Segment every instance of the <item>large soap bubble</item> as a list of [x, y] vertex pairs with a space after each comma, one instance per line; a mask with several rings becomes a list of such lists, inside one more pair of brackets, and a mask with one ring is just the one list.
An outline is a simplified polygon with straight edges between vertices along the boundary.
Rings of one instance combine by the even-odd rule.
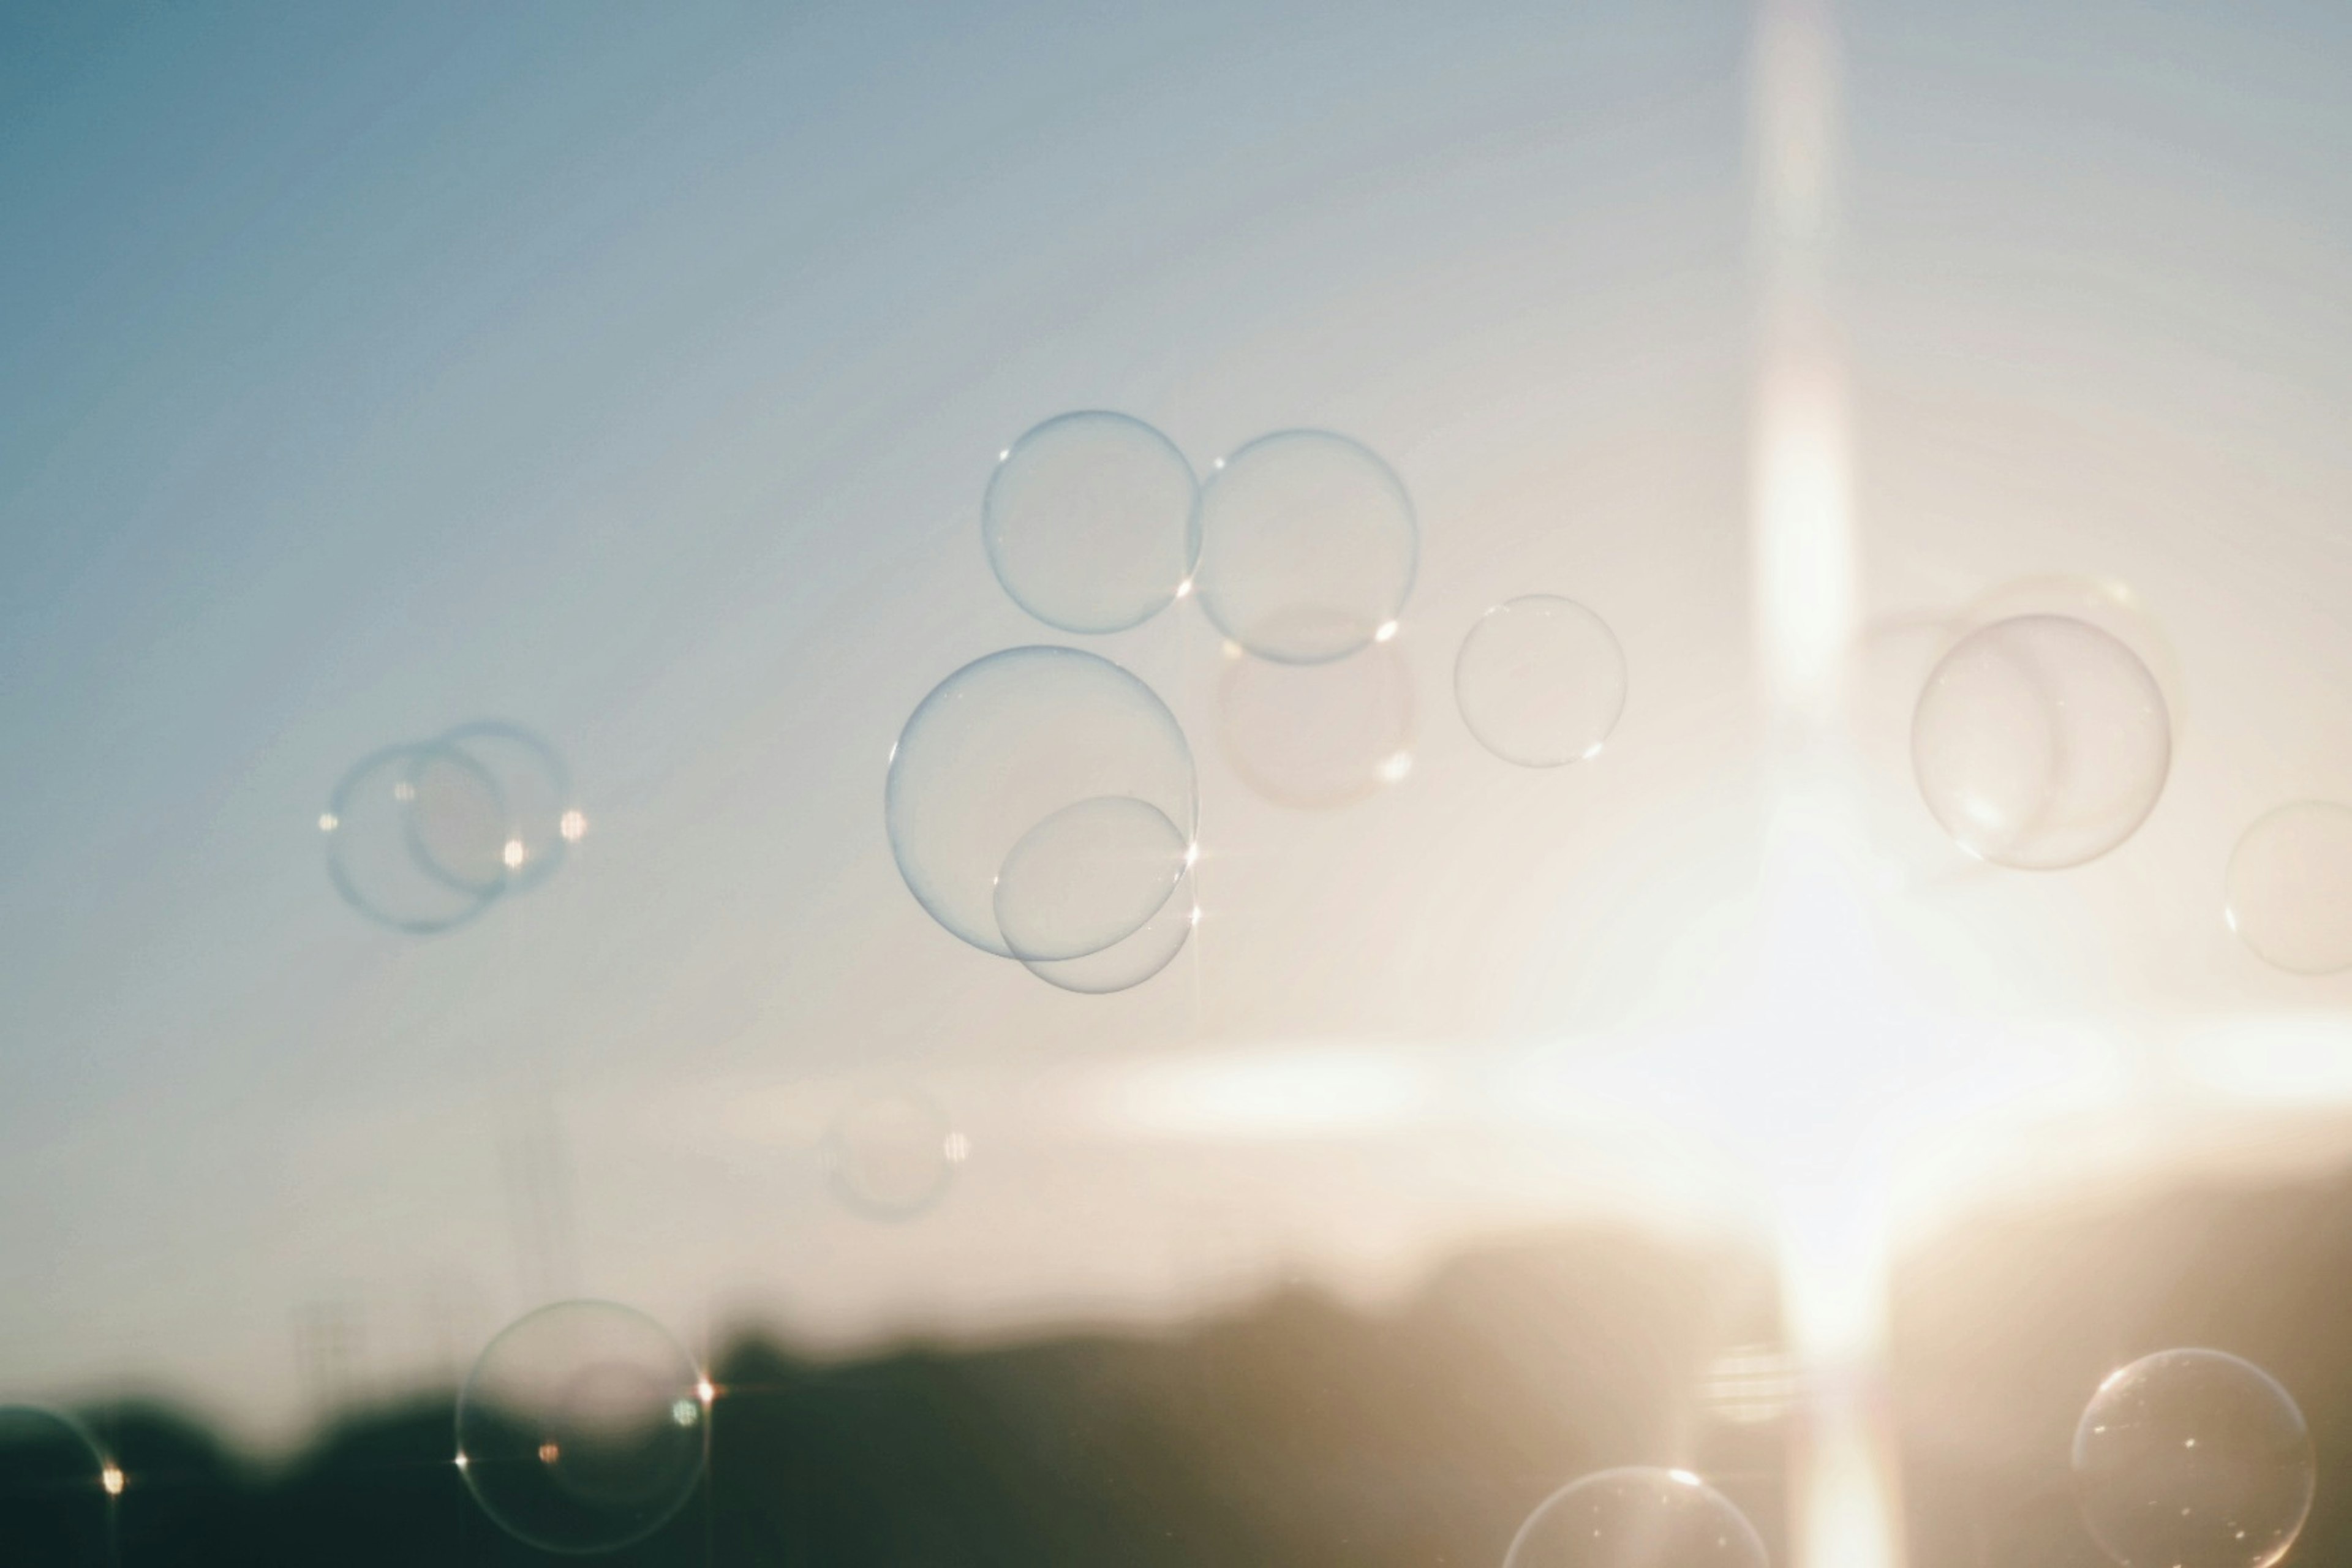
[[1951, 648], [1929, 677], [1914, 714], [1911, 743], [1915, 773], [1928, 809], [1956, 843], [1983, 859], [2019, 868], [2051, 869], [2079, 865], [2114, 849], [2144, 822], [2163, 789], [2170, 757], [2169, 719], [2160, 690], [2145, 664], [2118, 638], [2076, 619], [2029, 615], [1994, 623], [1971, 633]]
[[1384, 639], [1338, 660], [1309, 666], [1284, 664], [1244, 657], [1236, 647], [1230, 650], [1218, 687], [1219, 729], [1223, 752], [1237, 775], [1255, 792], [1277, 805], [1323, 810], [1352, 804], [1405, 778], [1412, 767], [1417, 718], [1412, 677], [1394, 641]]
[[122, 1476], [87, 1431], [70, 1417], [33, 1406], [0, 1405], [0, 1563], [23, 1564], [30, 1568], [110, 1568], [115, 1562], [114, 1497], [122, 1488]]
[[457, 1418], [457, 1461], [470, 1490], [491, 1519], [517, 1539], [544, 1550], [579, 1554], [614, 1550], [651, 1535], [682, 1506], [699, 1480], [707, 1451], [709, 1393], [699, 1367], [667, 1331], [639, 1311], [611, 1302], [576, 1300], [540, 1309], [507, 1328], [483, 1352], [461, 1392]]
[[1413, 508], [1401, 480], [1377, 455], [1348, 437], [1322, 431], [1285, 431], [1254, 440], [1220, 463], [1201, 495], [1199, 560], [1193, 575], [1202, 608], [1226, 637], [1248, 651], [1283, 663], [1311, 664], [1339, 658], [1365, 646], [1395, 621], [1412, 585], [1419, 540]]
[[1733, 1503], [1688, 1471], [1631, 1466], [1589, 1475], [1557, 1492], [1528, 1518], [1508, 1550], [1504, 1568], [1766, 1568], [1768, 1554], [1751, 1524]]
[[892, 1088], [862, 1092], [843, 1108], [827, 1134], [826, 1152], [835, 1194], [849, 1207], [874, 1219], [908, 1219], [930, 1208], [945, 1194], [956, 1167], [962, 1162], [968, 1144], [945, 1109], [930, 1097], [910, 1089]]
[[1176, 889], [1144, 925], [1117, 943], [1084, 956], [1053, 962], [1024, 961], [1030, 973], [1062, 989], [1084, 994], [1106, 994], [1135, 988], [1162, 972], [1181, 950], [1201, 919], [1193, 890], [1192, 872], [1188, 869]]
[[[1142, 680], [1096, 655], [1061, 647], [1027, 646], [988, 656], [951, 674], [929, 694], [908, 720], [891, 755], [886, 785], [886, 826], [894, 855], [910, 892], [944, 927], [966, 942], [1002, 957], [1017, 955], [998, 924], [997, 885], [1017, 847], [1057, 814], [1083, 802], [1108, 798], [1140, 802], [1175, 826], [1188, 849], [1198, 826], [1195, 783], [1191, 752], [1172, 714]], [[1164, 880], [1154, 867], [1143, 879], [1159, 889], [1157, 902], [1111, 896], [1089, 904], [1092, 926], [1044, 910], [1037, 917], [1058, 957], [1074, 956], [1118, 941], [1149, 919], [1173, 887], [1172, 868]], [[1114, 835], [1051, 834], [1051, 873], [1034, 886], [1083, 885], [1088, 849], [1103, 852], [1092, 874], [1118, 888], [1131, 889], [1141, 872], [1131, 845]], [[1125, 910], [1136, 922], [1122, 931], [1106, 911]]]
[[512, 834], [503, 797], [488, 771], [466, 752], [443, 742], [388, 747], [362, 759], [338, 784], [318, 822], [326, 842], [328, 873], [332, 887], [356, 910], [388, 928], [415, 934], [431, 934], [451, 929], [476, 916], [505, 889], [505, 847]]
[[1163, 435], [1142, 422], [1114, 412], [1088, 411], [1062, 415], [1030, 430], [1007, 449], [991, 479], [983, 501], [983, 536], [992, 570], [1012, 598], [1036, 618], [1065, 631], [1106, 634], [1139, 624], [1175, 600], [1192, 570], [1196, 548], [1196, 483], [1190, 463]]
[[2315, 1458], [2304, 1418], [2287, 1392], [2258, 1367], [2218, 1351], [2189, 1349], [2158, 1352], [2113, 1373], [2101, 1384], [2076, 1426], [2072, 1451], [2077, 1503], [2093, 1538], [2123, 1568], [2268, 1568], [2286, 1553], [2307, 1517], [2314, 1493]]
[[1488, 608], [1465, 637], [1455, 663], [1455, 693], [1465, 722], [1480, 743], [1506, 761], [1528, 767], [1554, 767], [1589, 758], [1599, 752], [1622, 714], [1628, 687], [1622, 647], [1606, 623], [1587, 607], [1554, 595], [1529, 595]]
[[2228, 866], [2224, 910], [2228, 925], [2252, 951], [2272, 965], [2299, 974], [2326, 974], [2352, 968], [2352, 809], [2331, 802], [2303, 801], [2278, 807], [2255, 821], [2240, 839]]

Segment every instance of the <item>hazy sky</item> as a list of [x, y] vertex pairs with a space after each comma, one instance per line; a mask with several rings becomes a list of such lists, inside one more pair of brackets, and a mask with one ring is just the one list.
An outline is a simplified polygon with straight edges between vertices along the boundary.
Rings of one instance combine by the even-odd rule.
[[[1167, 8], [10, 7], [0, 25], [0, 1385], [49, 1393], [132, 1379], [268, 1428], [302, 1414], [292, 1324], [320, 1301], [365, 1321], [370, 1377], [437, 1371], [552, 1290], [622, 1294], [680, 1324], [761, 1313], [815, 1335], [1132, 1310], [1284, 1259], [1378, 1280], [1447, 1236], [1560, 1212], [1612, 1189], [1607, 1145], [1544, 1128], [1525, 1154], [1486, 1125], [1525, 1059], [1668, 1024], [1722, 986], [1754, 883], [1763, 750], [1748, 631], [1747, 484], [1756, 317], [1745, 7], [1626, 1], [1570, 9]], [[2297, 794], [2350, 796], [2352, 403], [2352, 25], [2331, 8], [1866, 5], [1844, 10], [1844, 178], [1832, 289], [1850, 352], [1865, 612], [1906, 690], [1904, 626], [2034, 573], [2111, 574], [2140, 589], [2186, 674], [2178, 767], [2164, 805], [2129, 850], [2059, 883], [1966, 876], [1912, 817], [1888, 847], [1890, 961], [1948, 1011], [2128, 1022], [2340, 1006], [2343, 984], [2282, 984], [2217, 937], [2219, 868], [2246, 820]], [[1216, 640], [1189, 605], [1096, 645], [1152, 682], [1184, 721], [1202, 773], [1204, 924], [1174, 969], [1126, 996], [1065, 996], [946, 936], [905, 894], [881, 837], [882, 761], [914, 702], [965, 659], [1047, 635], [988, 575], [977, 503], [996, 451], [1040, 418], [1092, 405], [1153, 421], [1200, 467], [1269, 428], [1328, 426], [1387, 455], [1421, 509], [1422, 570], [1397, 647], [1416, 700], [1412, 773], [1362, 805], [1318, 814], [1262, 800], [1221, 750]], [[487, 715], [529, 723], [567, 752], [592, 831], [553, 885], [429, 942], [372, 929], [332, 897], [313, 819], [364, 752]], [[1538, 590], [1583, 599], [1617, 627], [1633, 675], [1623, 727], [1596, 766], [1521, 775], [1476, 748], [1451, 706], [1453, 650], [1488, 603]], [[877, 1232], [829, 1203], [813, 1145], [850, 1086], [892, 1077], [929, 1082], [973, 1126], [974, 1161], [922, 1226]], [[543, 1184], [562, 1193], [556, 1237], [527, 1211]]]

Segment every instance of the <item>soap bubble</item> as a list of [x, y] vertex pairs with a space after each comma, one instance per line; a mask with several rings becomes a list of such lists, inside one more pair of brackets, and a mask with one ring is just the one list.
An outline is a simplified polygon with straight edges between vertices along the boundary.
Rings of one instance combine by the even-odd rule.
[[2112, 1373], [2101, 1384], [2076, 1426], [2072, 1451], [2077, 1503], [2092, 1536], [2122, 1568], [2266, 1568], [2285, 1554], [2305, 1521], [2314, 1495], [2315, 1458], [2303, 1416], [2284, 1389], [2253, 1364], [2217, 1351], [2190, 1349], [2158, 1352]]
[[698, 1482], [707, 1452], [709, 1388], [697, 1363], [664, 1328], [640, 1312], [609, 1301], [572, 1300], [540, 1309], [506, 1328], [482, 1352], [460, 1394], [457, 1421], [458, 1463], [469, 1489], [490, 1518], [515, 1538], [544, 1551], [578, 1553], [611, 1551], [649, 1536], [680, 1508]]
[[1311, 809], [1333, 808], [1353, 803], [1404, 778], [1412, 768], [1417, 711], [1412, 676], [1395, 643], [1388, 639], [1335, 661], [1307, 667], [1249, 658], [1232, 647], [1218, 687], [1220, 740], [1228, 763], [1251, 790], [1276, 804]]
[[2169, 721], [2162, 695], [2145, 664], [2118, 638], [2078, 620], [2055, 616], [2028, 616], [1993, 623], [1965, 637], [1937, 664], [1920, 697], [1912, 723], [1913, 768], [1929, 810], [1955, 842], [1983, 859], [2018, 868], [2050, 869], [2079, 865], [2115, 848], [2146, 819], [2163, 789], [2170, 757]]
[[1186, 835], [1154, 806], [1126, 796], [1101, 796], [1077, 802], [1047, 816], [1016, 841], [998, 877], [992, 901], [1000, 932], [1013, 954], [1025, 962], [1073, 959], [1101, 952], [1139, 930], [1165, 904], [1184, 869], [1190, 845]]
[[1686, 1471], [1632, 1466], [1585, 1477], [1554, 1494], [1530, 1515], [1509, 1547], [1504, 1568], [1767, 1568], [1764, 1545], [1742, 1512], [1726, 1498]]
[[1219, 464], [1200, 501], [1199, 561], [1193, 575], [1203, 611], [1226, 637], [1249, 652], [1286, 664], [1312, 664], [1339, 658], [1365, 646], [1396, 622], [1415, 576], [1418, 542], [1414, 510], [1401, 480], [1378, 456], [1350, 438], [1322, 431], [1285, 431], [1254, 440]]
[[1185, 944], [1201, 916], [1194, 897], [1192, 873], [1188, 868], [1175, 890], [1144, 925], [1117, 943], [1084, 956], [1053, 962], [1024, 961], [1030, 972], [1061, 989], [1085, 994], [1106, 994], [1131, 989], [1152, 978], [1167, 966]]
[[870, 1217], [895, 1220], [909, 1218], [929, 1209], [943, 1196], [967, 1146], [946, 1110], [930, 1098], [912, 1089], [897, 1088], [864, 1092], [843, 1108], [828, 1133], [826, 1152], [835, 1194], [848, 1206]]
[[1192, 569], [1196, 549], [1196, 483], [1190, 463], [1164, 436], [1143, 422], [1112, 412], [1090, 411], [1063, 415], [1029, 430], [1004, 453], [990, 481], [983, 501], [983, 536], [992, 570], [1015, 604], [1051, 626], [1076, 633], [1109, 633], [1139, 625], [1177, 598]]
[[2168, 717], [2176, 742], [2186, 726], [2185, 693], [2178, 657], [2161, 624], [2135, 589], [2121, 581], [2061, 574], [2045, 574], [2011, 580], [1978, 596], [1950, 619], [1948, 636], [1952, 643], [1997, 622], [2031, 615], [2058, 616], [2091, 626], [2122, 642], [2147, 668], [2165, 700]]
[[1465, 637], [1456, 659], [1454, 679], [1458, 707], [1472, 734], [1495, 755], [1525, 767], [1553, 767], [1589, 758], [1599, 752], [1622, 711], [1627, 688], [1626, 660], [1615, 635], [1597, 615], [1573, 601], [1549, 595], [1529, 595], [1488, 608]]
[[2263, 816], [2245, 831], [2231, 858], [2226, 879], [2225, 914], [2229, 926], [2255, 954], [2274, 966], [2300, 974], [2330, 974], [2352, 967], [2352, 809], [2332, 803], [2307, 801], [2283, 805]]
[[509, 834], [503, 801], [489, 773], [467, 754], [443, 743], [430, 742], [385, 748], [360, 761], [337, 785], [318, 822], [325, 839], [330, 882], [349, 905], [373, 921], [405, 933], [430, 934], [451, 929], [476, 916], [504, 889], [503, 847]]
[[[911, 893], [940, 923], [968, 942], [1000, 956], [1014, 956], [997, 922], [998, 879], [1016, 847], [1051, 816], [1080, 802], [1106, 797], [1128, 798], [1151, 807], [1177, 828], [1189, 847], [1198, 825], [1192, 753], [1173, 716], [1149, 687], [1121, 668], [1094, 655], [1061, 647], [1027, 646], [993, 654], [967, 665], [940, 682], [909, 717], [892, 752], [886, 786], [886, 824], [894, 856]], [[1106, 870], [1123, 879], [1133, 868], [1115, 864]], [[1129, 933], [1093, 931], [1108, 943]], [[1155, 905], [1133, 911], [1139, 925]]]
[[28, 1406], [0, 1406], [0, 1563], [42, 1568], [96, 1568], [114, 1563], [114, 1497], [122, 1489], [122, 1475], [79, 1424], [60, 1414]]
[[440, 743], [467, 756], [490, 776], [503, 804], [506, 836], [499, 847], [506, 891], [524, 892], [546, 880], [560, 868], [569, 848], [584, 833], [585, 820], [574, 799], [569, 772], [562, 758], [546, 740], [531, 731], [507, 721], [485, 720], [457, 726], [441, 736]]

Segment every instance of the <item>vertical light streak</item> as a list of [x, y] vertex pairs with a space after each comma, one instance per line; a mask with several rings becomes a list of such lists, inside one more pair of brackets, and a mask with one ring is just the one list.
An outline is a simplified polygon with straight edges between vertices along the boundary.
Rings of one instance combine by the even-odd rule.
[[[1838, 46], [1828, 0], [1759, 0], [1753, 60], [1753, 141], [1760, 329], [1751, 467], [1753, 610], [1763, 691], [1782, 764], [1768, 875], [1804, 883], [1817, 871], [1834, 883], [1852, 862], [1836, 842], [1843, 784], [1835, 732], [1844, 695], [1843, 674], [1859, 620], [1860, 571], [1852, 487], [1853, 456], [1847, 377], [1832, 300], [1840, 131]], [[1800, 1568], [1900, 1568], [1902, 1535], [1885, 1369], [1885, 1291], [1884, 1186], [1858, 1159], [1833, 1159], [1806, 1180], [1783, 1172], [1781, 1259], [1785, 1316], [1804, 1395], [1789, 1451], [1793, 1561]], [[1834, 995], [1791, 1003], [1808, 1015], [1795, 1037], [1838, 1030]], [[1818, 938], [1817, 931], [1769, 931], [1768, 945]]]

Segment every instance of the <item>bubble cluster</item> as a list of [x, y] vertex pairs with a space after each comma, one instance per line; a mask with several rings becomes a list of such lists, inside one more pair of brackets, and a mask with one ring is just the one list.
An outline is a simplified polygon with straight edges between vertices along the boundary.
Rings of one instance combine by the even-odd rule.
[[674, 1515], [698, 1485], [707, 1453], [709, 1389], [695, 1362], [663, 1327], [635, 1310], [604, 1300], [573, 1300], [541, 1308], [504, 1330], [482, 1352], [461, 1392], [457, 1416], [457, 1461], [467, 1485], [488, 1516], [517, 1539], [545, 1551], [575, 1553], [611, 1551], [646, 1538]]
[[436, 740], [386, 747], [362, 759], [339, 781], [319, 819], [331, 887], [356, 911], [390, 929], [421, 936], [448, 931], [474, 918], [499, 897], [536, 887], [561, 866], [566, 851], [586, 831], [562, 760], [546, 742], [516, 725], [488, 721], [458, 726]]
[[1139, 624], [1176, 600], [1192, 571], [1196, 549], [1196, 483], [1190, 462], [1163, 435], [1138, 419], [1113, 412], [1082, 411], [1054, 417], [1026, 432], [1003, 455], [987, 487], [982, 504], [983, 536], [992, 568], [1009, 595], [1033, 616], [1061, 630], [1088, 634], [1113, 633]]
[[892, 1088], [862, 1093], [842, 1108], [827, 1135], [826, 1154], [835, 1194], [846, 1206], [869, 1217], [900, 1221], [926, 1212], [942, 1198], [969, 1145], [944, 1108], [932, 1099], [909, 1088]]
[[1591, 757], [1600, 751], [1622, 714], [1627, 693], [1627, 664], [1618, 639], [1602, 619], [1582, 605], [1556, 595], [1530, 594], [1487, 609], [1465, 637], [1455, 662], [1455, 698], [1465, 724], [1481, 744], [1507, 762], [1528, 767], [1556, 767]]
[[1688, 1471], [1631, 1466], [1586, 1476], [1556, 1492], [1529, 1516], [1508, 1548], [1504, 1568], [1767, 1568], [1767, 1553], [1753, 1526], [1732, 1502]]
[[1199, 558], [1193, 575], [1202, 608], [1226, 637], [1254, 655], [1284, 663], [1312, 664], [1340, 658], [1364, 647], [1396, 622], [1415, 578], [1419, 525], [1403, 483], [1374, 452], [1350, 438], [1325, 431], [1294, 430], [1261, 437], [1220, 462], [1200, 497]]
[[893, 750], [885, 787], [886, 828], [899, 871], [919, 903], [949, 931], [984, 952], [1049, 964], [1104, 952], [1140, 931], [1171, 898], [1191, 857], [1197, 820], [1196, 787], [1191, 750], [1172, 713], [1144, 682], [1106, 658], [1068, 648], [1034, 646], [988, 655], [949, 676], [915, 709]]
[[0, 1405], [0, 1563], [50, 1568], [100, 1568], [115, 1563], [114, 1497], [122, 1489], [122, 1476], [79, 1423], [56, 1412], [26, 1405]]
[[2069, 616], [2033, 615], [1998, 621], [1971, 632], [1948, 651], [1928, 678], [1911, 725], [1914, 770], [1924, 799], [1937, 822], [1960, 847], [1986, 861], [2019, 868], [2053, 869], [2076, 866], [2107, 853], [2131, 836], [2156, 805], [2170, 764], [2170, 729], [2165, 700], [2147, 666], [2116, 637]]
[[2074, 1432], [2072, 1460], [2078, 1507], [2094, 1540], [2123, 1568], [2269, 1568], [2291, 1548], [2311, 1508], [2315, 1458], [2302, 1414], [2287, 1392], [2261, 1369], [2239, 1358], [2212, 1350], [2185, 1349], [2157, 1352], [2109, 1374], [2091, 1399]]
[[2226, 873], [2225, 916], [2231, 930], [2260, 958], [2279, 969], [2307, 975], [2335, 973], [2352, 967], [2352, 809], [2331, 802], [2303, 801], [2277, 807], [2249, 826], [2234, 849]]

